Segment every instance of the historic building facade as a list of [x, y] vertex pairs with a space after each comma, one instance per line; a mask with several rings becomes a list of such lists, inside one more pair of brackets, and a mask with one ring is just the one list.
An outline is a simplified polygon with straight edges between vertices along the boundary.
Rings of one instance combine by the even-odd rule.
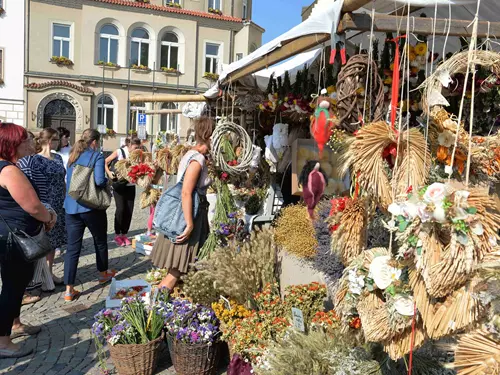
[[24, 50], [25, 42], [24, 35], [25, 9], [23, 0], [0, 0], [0, 121], [9, 122], [13, 122], [20, 125], [24, 125], [24, 116], [25, 112], [23, 83], [24, 79]]
[[[176, 103], [129, 103], [128, 98], [137, 94], [168, 93], [189, 93], [204, 92], [212, 83], [210, 79], [220, 71], [222, 64], [227, 64], [248, 54], [261, 45], [263, 29], [251, 22], [252, 0], [152, 0], [148, 2], [129, 0], [30, 0], [27, 6], [27, 30], [29, 53], [26, 57], [25, 87], [26, 91], [26, 125], [31, 129], [63, 126], [75, 133], [102, 124], [118, 133], [117, 138], [106, 140], [105, 149], [115, 147], [126, 131], [137, 129], [139, 113], [161, 109], [177, 109]], [[174, 131], [185, 137], [191, 121], [178, 114], [147, 114], [147, 132], [153, 134], [159, 130]]]

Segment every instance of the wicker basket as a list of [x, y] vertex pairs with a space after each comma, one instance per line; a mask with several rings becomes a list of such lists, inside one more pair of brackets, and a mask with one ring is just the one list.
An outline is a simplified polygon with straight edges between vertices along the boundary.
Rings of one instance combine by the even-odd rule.
[[219, 360], [220, 344], [218, 343], [210, 345], [191, 345], [180, 342], [174, 339], [170, 336], [167, 336], [167, 341], [171, 359], [177, 375], [215, 375], [216, 373]]
[[120, 344], [109, 347], [111, 358], [119, 375], [152, 375], [156, 369], [163, 338], [161, 337], [146, 344], [130, 344], [128, 345]]

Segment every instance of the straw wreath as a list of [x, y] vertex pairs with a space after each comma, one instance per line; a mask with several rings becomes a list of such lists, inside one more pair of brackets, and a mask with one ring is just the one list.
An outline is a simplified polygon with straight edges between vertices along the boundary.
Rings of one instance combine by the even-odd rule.
[[158, 167], [162, 169], [163, 171], [168, 172], [169, 167], [172, 159], [172, 155], [169, 149], [167, 148], [162, 148], [156, 152], [156, 157], [155, 159], [158, 166]]
[[144, 209], [151, 206], [155, 206], [159, 199], [162, 193], [158, 190], [153, 188], [146, 188], [146, 190], [142, 192], [140, 199], [141, 208]]
[[389, 325], [389, 313], [384, 302], [378, 293], [369, 293], [360, 300], [357, 305], [357, 310], [362, 323], [362, 327], [366, 341], [371, 342], [379, 342], [391, 339], [395, 334]]
[[[365, 113], [367, 114], [366, 122], [379, 121], [383, 118], [384, 108], [384, 86], [381, 78], [378, 72], [378, 67], [374, 61], [370, 61], [368, 55], [362, 54], [351, 57], [347, 63], [338, 74], [337, 89], [337, 106], [339, 114], [339, 126], [351, 134], [358, 129], [362, 124], [360, 121]], [[369, 84], [370, 90], [366, 105], [370, 109], [366, 111], [363, 108], [365, 101], [358, 99], [358, 90], [361, 83], [365, 87], [367, 82], [368, 66], [370, 70]]]
[[413, 333], [411, 327], [387, 341], [382, 343], [384, 347], [384, 351], [388, 354], [391, 359], [396, 360], [402, 358], [413, 350], [417, 349], [423, 344], [426, 339], [426, 335], [421, 322], [417, 321], [415, 325], [415, 329]]
[[139, 149], [132, 151], [129, 156], [129, 160], [132, 165], [136, 164], [145, 163], [151, 163], [152, 161], [152, 154]]
[[[232, 175], [241, 175], [249, 170], [253, 155], [253, 145], [252, 140], [246, 130], [241, 126], [233, 122], [225, 121], [217, 125], [212, 135], [211, 142], [212, 146], [211, 153], [216, 164], [222, 171]], [[238, 158], [238, 165], [229, 165], [224, 156], [224, 138], [231, 133], [236, 136], [237, 139], [242, 150]]]
[[449, 367], [456, 369], [458, 375], [481, 375], [485, 374], [494, 375], [500, 375], [500, 341], [492, 337], [490, 333], [484, 330], [478, 330], [461, 337], [455, 347], [455, 361]]
[[[422, 94], [421, 98], [423, 110], [425, 115], [429, 114], [429, 108], [431, 109], [436, 105], [448, 105], [447, 101], [441, 94], [443, 86], [442, 82], [443, 78], [459, 73], [466, 73], [469, 66], [469, 51], [464, 51], [454, 55], [442, 64], [421, 84]], [[476, 50], [471, 57], [471, 63], [476, 66], [481, 66], [490, 70], [493, 74], [500, 75], [500, 54], [491, 51], [483, 50]]]
[[[371, 194], [385, 209], [395, 200], [392, 194], [391, 181], [387, 171], [388, 167], [382, 156], [384, 150], [389, 146], [398, 144], [397, 134], [383, 121], [379, 121], [367, 125], [360, 129], [356, 136], [347, 141], [347, 148], [341, 157], [342, 169], [344, 176], [351, 168], [354, 173], [359, 173], [358, 181], [361, 187]], [[425, 184], [430, 166], [425, 163], [427, 148], [424, 136], [418, 130], [413, 128], [400, 134], [398, 165], [394, 166], [394, 175], [392, 183], [396, 188], [396, 196], [405, 193], [408, 187], [419, 188]]]
[[363, 249], [366, 245], [367, 227], [369, 215], [368, 201], [364, 198], [358, 198], [347, 203], [339, 222], [339, 227], [332, 234], [332, 239], [331, 243], [332, 251], [340, 256], [344, 265], [349, 265], [356, 257], [360, 255]]
[[179, 167], [180, 162], [185, 154], [190, 150], [190, 147], [182, 144], [176, 146], [170, 150], [171, 156], [171, 161], [169, 166], [167, 172], [169, 175], [173, 175], [177, 174], [177, 171]]
[[128, 170], [130, 167], [130, 163], [128, 159], [124, 159], [117, 161], [115, 164], [115, 169], [116, 177], [119, 179], [124, 179], [128, 181], [130, 181], [130, 177], [128, 175]]

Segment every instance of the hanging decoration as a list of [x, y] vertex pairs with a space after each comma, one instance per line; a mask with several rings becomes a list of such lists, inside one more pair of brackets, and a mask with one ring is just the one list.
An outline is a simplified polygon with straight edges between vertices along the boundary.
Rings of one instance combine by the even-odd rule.
[[318, 146], [320, 160], [322, 157], [325, 145], [328, 143], [332, 134], [334, 126], [335, 116], [332, 109], [332, 104], [329, 97], [327, 96], [328, 92], [327, 89], [322, 89], [321, 94], [316, 100], [314, 116], [311, 116], [311, 121], [310, 130], [311, 134]]

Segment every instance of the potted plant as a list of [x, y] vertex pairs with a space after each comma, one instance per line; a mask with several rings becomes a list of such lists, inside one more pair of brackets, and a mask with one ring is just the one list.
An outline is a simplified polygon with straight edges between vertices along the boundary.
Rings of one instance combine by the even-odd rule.
[[165, 5], [168, 7], [180, 8], [178, 9], [182, 8], [181, 4], [180, 3], [172, 2], [168, 2]]
[[213, 8], [209, 8], [208, 10], [210, 14], [211, 13], [216, 14], [220, 16], [222, 15], [222, 11], [218, 9]]
[[173, 299], [167, 304], [165, 330], [171, 358], [177, 374], [182, 375], [212, 375], [216, 373], [219, 356], [220, 338], [219, 322], [213, 310], [204, 306], [192, 303], [190, 301], [181, 299]]
[[50, 62], [59, 66], [72, 66], [74, 65], [73, 61], [68, 58], [61, 56], [53, 56], [50, 60]]
[[150, 70], [149, 66], [141, 65], [134, 64], [130, 67], [134, 70], [139, 71], [149, 72]]
[[150, 0], [134, 0], [137, 2], [149, 4], [150, 2]]
[[110, 356], [119, 374], [124, 375], [135, 375], [139, 374], [148, 375], [153, 374], [156, 368], [162, 342], [162, 334], [165, 321], [166, 306], [163, 297], [147, 306], [140, 295], [123, 299], [119, 309], [104, 309], [95, 315], [95, 321], [92, 327], [92, 333], [95, 340], [97, 352], [101, 367], [105, 370], [106, 365], [104, 345], [109, 343]]
[[203, 78], [207, 79], [211, 81], [217, 81], [219, 79], [219, 75], [215, 73], [207, 72], [205, 72], [203, 76]]
[[120, 68], [120, 65], [117, 64], [112, 62], [105, 62], [101, 60], [100, 59], [97, 63], [97, 65], [101, 66], [105, 68]]
[[178, 70], [175, 68], [165, 67], [161, 67], [161, 71], [167, 74], [176, 75], [180, 74], [179, 70]]

